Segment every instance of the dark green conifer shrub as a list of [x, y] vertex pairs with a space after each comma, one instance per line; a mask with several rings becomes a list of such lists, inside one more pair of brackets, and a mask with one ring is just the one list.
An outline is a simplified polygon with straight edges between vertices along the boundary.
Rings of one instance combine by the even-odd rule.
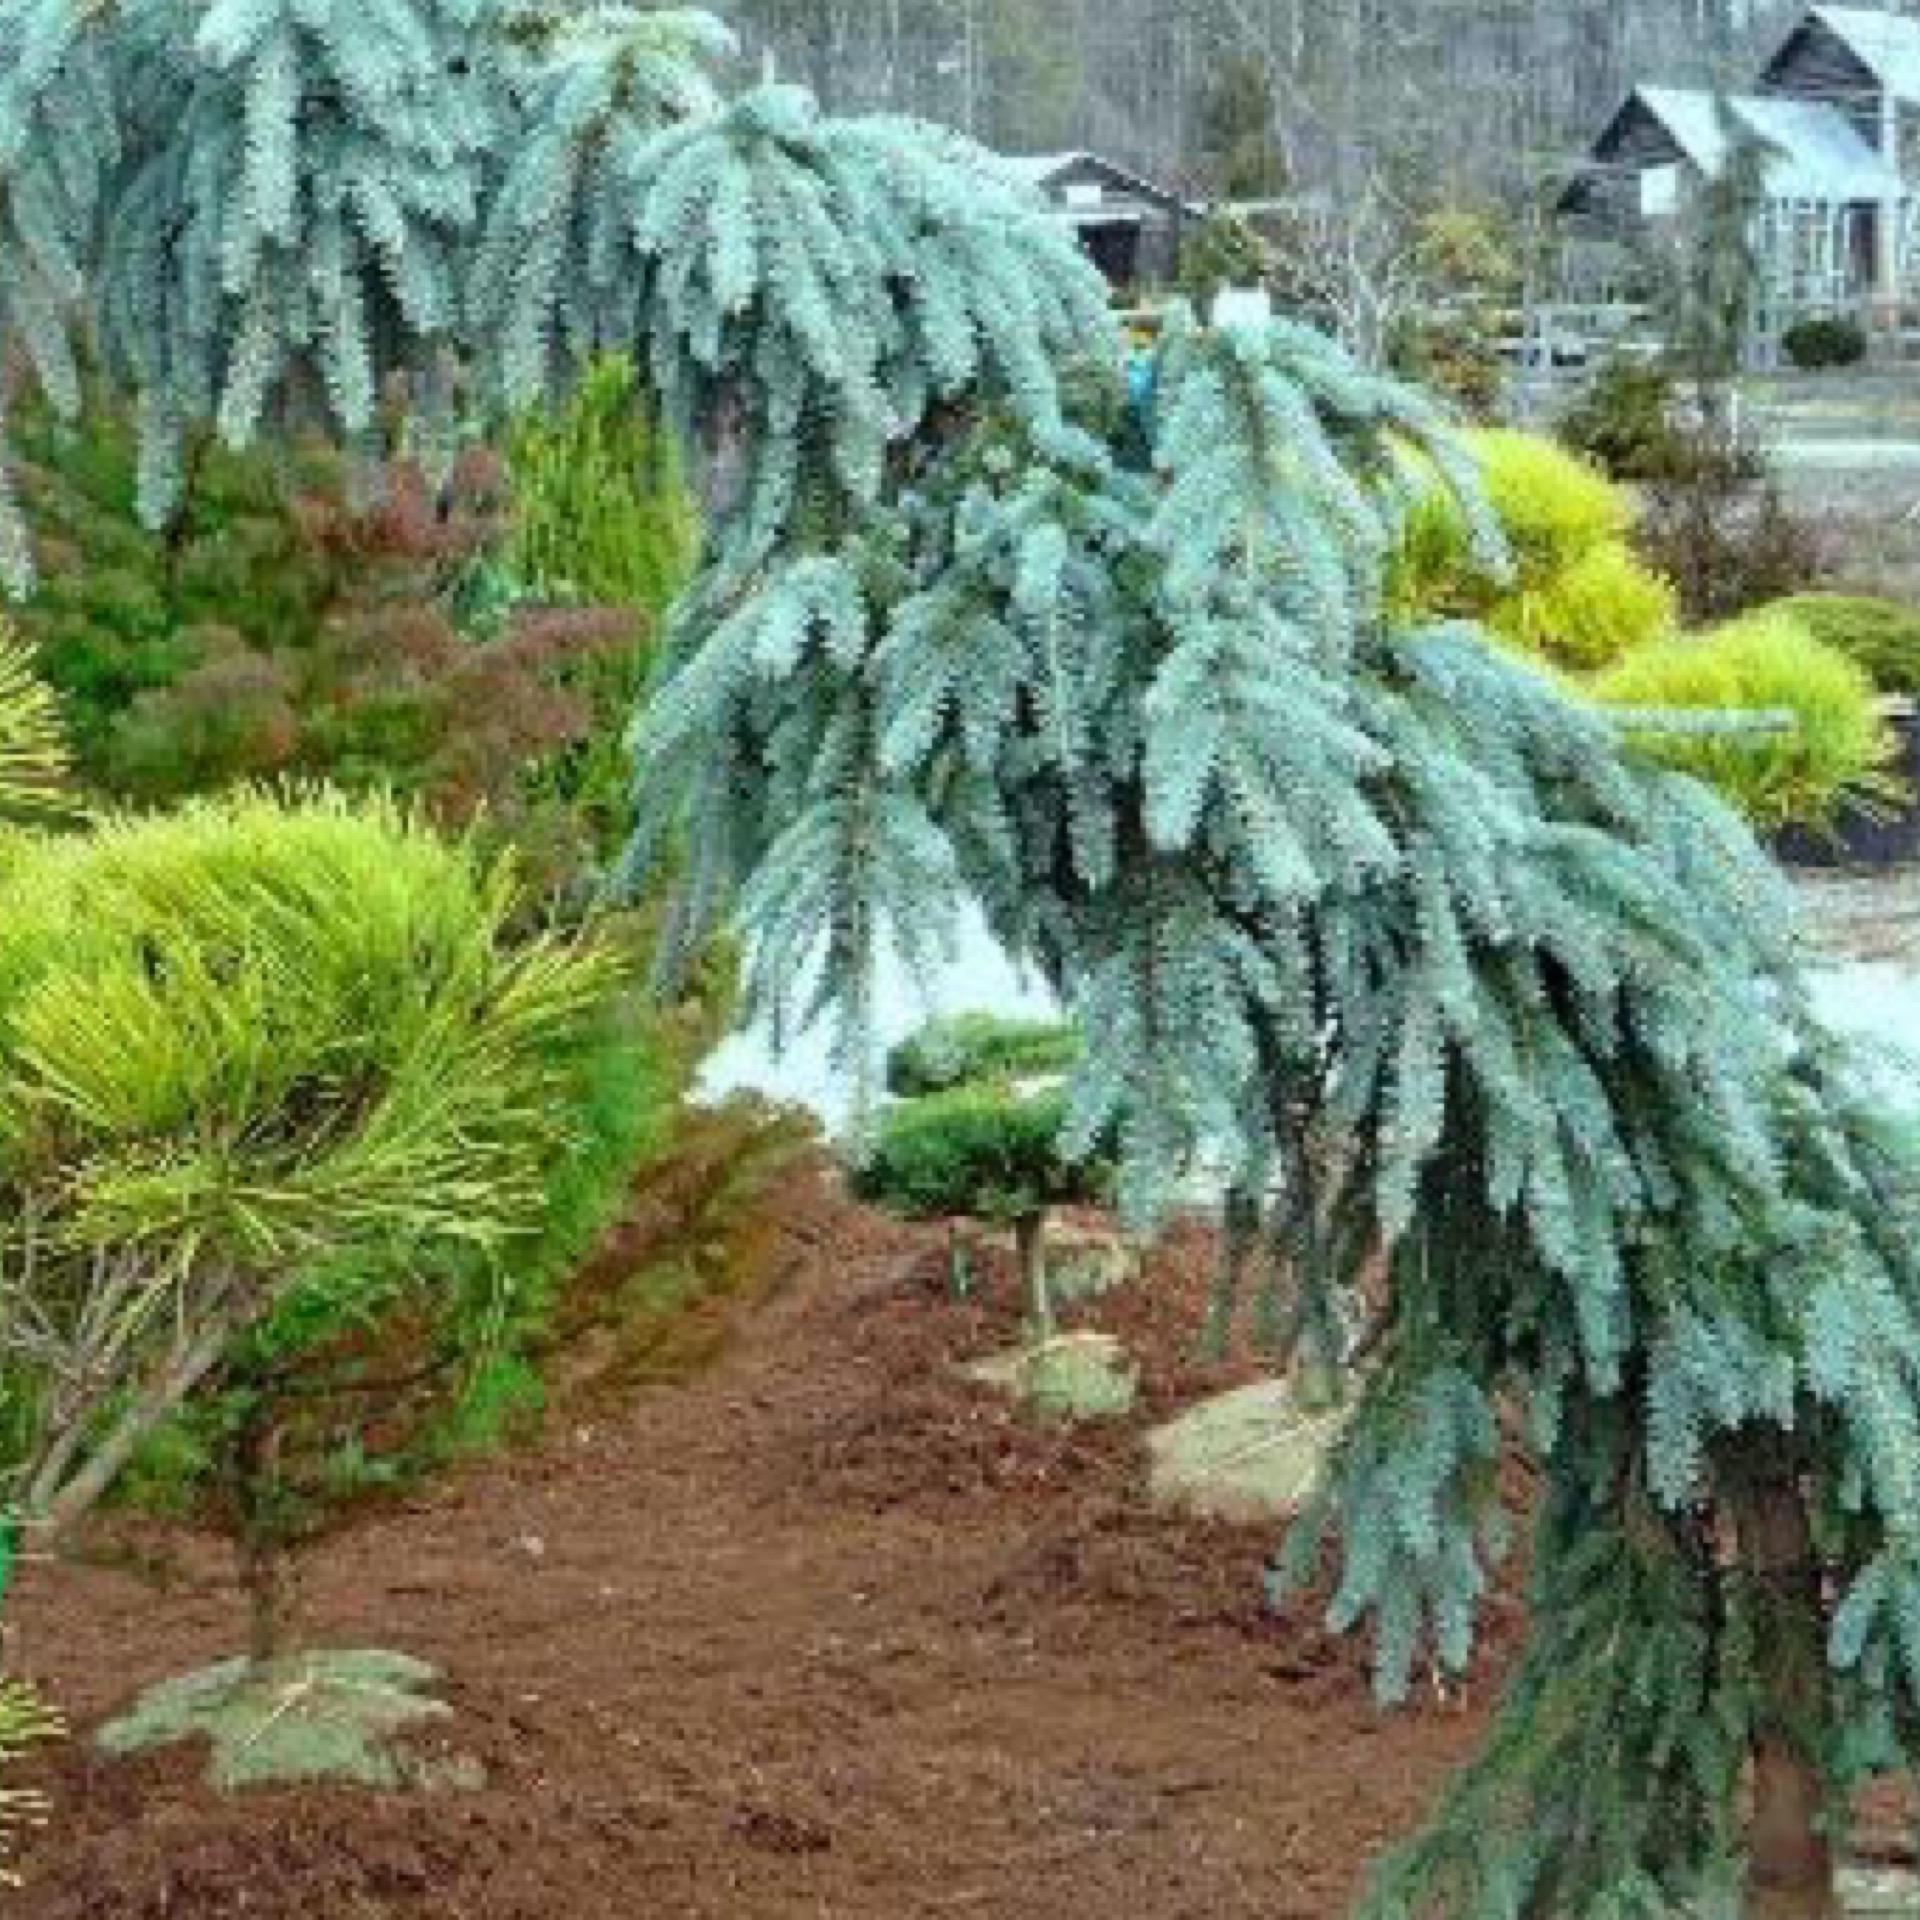
[[1175, 286], [1203, 313], [1210, 313], [1215, 299], [1226, 287], [1256, 288], [1265, 285], [1272, 268], [1269, 250], [1256, 231], [1244, 219], [1227, 210], [1211, 214], [1181, 247]]
[[1605, 362], [1558, 424], [1558, 438], [1615, 480], [1630, 483], [1666, 479], [1680, 472], [1689, 458], [1686, 436], [1674, 421], [1679, 400], [1677, 383], [1669, 369], [1654, 361], [1616, 359]]
[[1820, 316], [1799, 321], [1787, 328], [1781, 337], [1781, 346], [1793, 366], [1804, 371], [1827, 370], [1855, 366], [1865, 359], [1868, 345], [1865, 333], [1857, 321], [1841, 316]]
[[1081, 1050], [1079, 1035], [1068, 1025], [1055, 1021], [1009, 1018], [983, 1012], [969, 1012], [932, 1021], [890, 1052], [886, 1069], [886, 1088], [897, 1096], [909, 1097], [941, 1092], [983, 1080], [1030, 1078], [1067, 1073], [1076, 1063]]
[[1065, 1095], [1061, 1091], [1022, 1093], [1004, 1079], [969, 1083], [886, 1108], [875, 1136], [855, 1165], [852, 1184], [857, 1195], [912, 1218], [947, 1219], [968, 1217], [1013, 1229], [1023, 1289], [1034, 1329], [1045, 1334], [1054, 1318], [1045, 1274], [1045, 1215], [1057, 1205], [1098, 1203], [1111, 1195], [1112, 1165], [1097, 1158], [1073, 1159], [1061, 1148], [1069, 1117]]

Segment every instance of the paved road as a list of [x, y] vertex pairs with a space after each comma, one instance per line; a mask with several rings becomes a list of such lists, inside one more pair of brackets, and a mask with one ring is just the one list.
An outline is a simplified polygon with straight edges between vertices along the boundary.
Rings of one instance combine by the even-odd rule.
[[1920, 440], [1822, 438], [1773, 440], [1767, 450], [1775, 464], [1786, 469], [1827, 469], [1851, 472], [1905, 472], [1920, 468]]

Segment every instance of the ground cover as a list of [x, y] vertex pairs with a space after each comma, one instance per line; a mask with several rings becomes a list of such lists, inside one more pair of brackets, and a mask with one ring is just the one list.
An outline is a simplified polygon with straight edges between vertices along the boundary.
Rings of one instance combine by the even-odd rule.
[[[313, 1637], [330, 1645], [391, 1644], [440, 1668], [454, 1719], [423, 1726], [423, 1758], [473, 1756], [487, 1768], [479, 1791], [399, 1796], [342, 1788], [213, 1793], [192, 1750], [113, 1761], [77, 1742], [39, 1768], [60, 1816], [37, 1840], [8, 1920], [255, 1919], [607, 1920], [1071, 1913], [1316, 1920], [1343, 1910], [1370, 1855], [1413, 1821], [1479, 1732], [1492, 1667], [1457, 1695], [1386, 1716], [1370, 1700], [1363, 1646], [1263, 1615], [1260, 1574], [1273, 1532], [1157, 1515], [1144, 1497], [1144, 1432], [1174, 1409], [1256, 1371], [1194, 1360], [1210, 1247], [1196, 1228], [1154, 1257], [1150, 1279], [1087, 1307], [1142, 1360], [1141, 1405], [1128, 1418], [1077, 1428], [1030, 1420], [961, 1374], [957, 1363], [1007, 1344], [1019, 1304], [1010, 1269], [965, 1304], [945, 1298], [944, 1235], [854, 1210], [812, 1162], [769, 1185], [759, 1205], [758, 1273], [715, 1367], [614, 1408], [597, 1393], [556, 1419], [548, 1442], [379, 1515], [317, 1555], [307, 1594]], [[232, 1651], [243, 1623], [216, 1547], [148, 1531], [91, 1566], [31, 1569], [14, 1616], [24, 1663], [90, 1732], [156, 1676], [191, 1671]], [[1491, 1637], [1496, 1659], [1518, 1624], [1505, 1608]]]

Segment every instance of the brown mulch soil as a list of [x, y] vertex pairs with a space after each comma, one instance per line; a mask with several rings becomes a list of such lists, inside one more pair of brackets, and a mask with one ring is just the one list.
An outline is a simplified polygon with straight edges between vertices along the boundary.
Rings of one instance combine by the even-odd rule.
[[[1370, 1701], [1363, 1650], [1262, 1611], [1260, 1575], [1272, 1535], [1155, 1517], [1142, 1500], [1141, 1431], [1169, 1409], [1246, 1375], [1192, 1362], [1207, 1248], [1199, 1233], [1174, 1237], [1143, 1284], [1088, 1309], [1144, 1360], [1144, 1405], [1130, 1421], [1071, 1432], [1022, 1419], [958, 1376], [952, 1363], [1008, 1344], [1013, 1324], [1004, 1274], [989, 1306], [945, 1300], [939, 1235], [891, 1226], [842, 1202], [819, 1167], [800, 1165], [769, 1194], [768, 1287], [700, 1377], [557, 1417], [542, 1447], [470, 1470], [315, 1554], [305, 1596], [309, 1637], [319, 1645], [397, 1647], [443, 1666], [459, 1716], [453, 1741], [491, 1769], [485, 1791], [404, 1798], [340, 1789], [213, 1794], [192, 1754], [110, 1764], [77, 1739], [41, 1768], [56, 1817], [25, 1857], [25, 1889], [0, 1894], [7, 1920], [414, 1920], [674, 1920], [678, 1917], [1041, 1920], [1087, 1913], [1141, 1920], [1336, 1920], [1372, 1852], [1419, 1817], [1443, 1772], [1474, 1743], [1492, 1683], [1391, 1716]], [[123, 1564], [35, 1568], [11, 1609], [22, 1658], [85, 1733], [145, 1685], [231, 1654], [242, 1624], [218, 1549], [187, 1541], [163, 1584]]]

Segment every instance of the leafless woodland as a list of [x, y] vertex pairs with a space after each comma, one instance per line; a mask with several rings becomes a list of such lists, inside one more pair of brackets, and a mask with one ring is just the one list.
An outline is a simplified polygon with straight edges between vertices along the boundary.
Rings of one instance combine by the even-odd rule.
[[961, 125], [1010, 152], [1089, 147], [1193, 191], [1349, 193], [1360, 183], [1385, 183], [1397, 196], [1511, 207], [1535, 199], [1586, 142], [1632, 81], [1658, 76], [1678, 85], [1738, 74], [1794, 11], [1793, 0], [725, 0], [750, 52], [844, 107], [893, 107]]

